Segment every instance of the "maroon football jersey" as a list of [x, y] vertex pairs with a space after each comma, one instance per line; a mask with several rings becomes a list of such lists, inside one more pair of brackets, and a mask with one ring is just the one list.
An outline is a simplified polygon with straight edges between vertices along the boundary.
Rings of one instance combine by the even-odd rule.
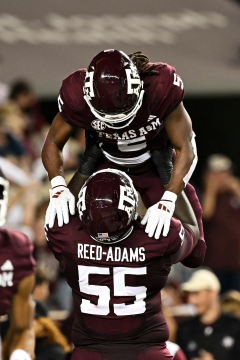
[[164, 343], [168, 338], [168, 328], [162, 313], [160, 291], [165, 286], [172, 264], [170, 255], [179, 251], [185, 241], [193, 244], [194, 234], [188, 227], [184, 228], [178, 219], [172, 219], [169, 235], [158, 240], [148, 237], [140, 223], [136, 223], [132, 234], [123, 241], [109, 246], [96, 242], [88, 235], [84, 229], [79, 230], [80, 221], [77, 215], [71, 217], [69, 224], [59, 228], [56, 221], [53, 229], [46, 228], [46, 235], [49, 246], [60, 263], [60, 269], [65, 273], [68, 283], [72, 290], [75, 308], [77, 314], [73, 328], [72, 340], [76, 346], [90, 346], [98, 342], [102, 342], [118, 344], [157, 344]]
[[27, 237], [23, 234], [16, 231], [4, 229], [0, 229], [0, 299], [0, 316], [7, 314], [11, 305], [11, 302], [14, 295], [18, 291], [18, 286], [22, 279], [34, 273], [35, 269], [35, 261], [32, 255], [33, 249], [33, 245]]
[[102, 151], [109, 160], [121, 165], [140, 164], [150, 158], [150, 150], [162, 147], [168, 138], [164, 125], [164, 118], [174, 110], [180, 103], [183, 100], [184, 94], [183, 82], [177, 74], [175, 68], [165, 63], [155, 63], [155, 70], [160, 74], [156, 75], [144, 76], [143, 78], [145, 94], [142, 105], [131, 124], [127, 127], [120, 130], [110, 129], [102, 122], [95, 118], [83, 97], [83, 88], [86, 69], [80, 69], [70, 75], [63, 81], [58, 100], [60, 114], [70, 125], [79, 127], [93, 131], [96, 138], [101, 144]]

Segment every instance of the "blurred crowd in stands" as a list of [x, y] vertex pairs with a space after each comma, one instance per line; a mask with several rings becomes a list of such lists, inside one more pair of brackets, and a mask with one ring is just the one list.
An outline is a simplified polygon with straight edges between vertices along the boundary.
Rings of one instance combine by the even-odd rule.
[[[208, 248], [203, 269], [194, 272], [178, 263], [173, 269], [167, 286], [162, 293], [164, 311], [170, 330], [170, 340], [178, 343], [182, 348], [188, 360], [229, 360], [223, 353], [231, 347], [237, 356], [233, 359], [240, 358], [240, 226], [240, 181], [234, 175], [234, 166], [229, 158], [220, 154], [214, 154], [208, 158], [205, 171], [202, 178], [202, 189], [198, 191], [203, 209], [203, 217], [206, 243]], [[36, 283], [33, 295], [36, 302], [35, 322], [36, 346], [36, 360], [65, 359], [71, 348], [71, 327], [74, 317], [73, 307], [70, 289], [58, 268], [58, 263], [48, 248], [44, 231], [44, 219], [49, 200], [49, 182], [40, 158], [40, 153], [49, 125], [42, 115], [40, 106], [31, 84], [24, 80], [17, 80], [10, 86], [0, 83], [0, 165], [6, 177], [10, 181], [9, 206], [6, 227], [19, 230], [27, 235], [35, 245], [35, 257], [37, 262]], [[64, 148], [64, 166], [66, 178], [70, 179], [81, 159], [85, 146], [84, 131], [77, 131]], [[140, 201], [139, 213], [146, 211]], [[194, 355], [198, 349], [198, 356]]]

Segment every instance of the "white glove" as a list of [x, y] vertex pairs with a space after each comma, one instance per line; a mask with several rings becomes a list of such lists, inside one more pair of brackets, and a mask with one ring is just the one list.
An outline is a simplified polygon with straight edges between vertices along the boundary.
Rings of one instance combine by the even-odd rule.
[[65, 224], [69, 223], [69, 210], [71, 215], [75, 215], [75, 198], [69, 190], [66, 185], [64, 178], [61, 176], [56, 176], [51, 180], [52, 188], [49, 192], [50, 192], [50, 202], [46, 212], [45, 223], [49, 225], [50, 228], [52, 228], [54, 224], [56, 213], [58, 220], [58, 227], [62, 227], [64, 222]]
[[170, 224], [175, 208], [175, 203], [177, 199], [177, 195], [174, 193], [169, 191], [165, 191], [161, 200], [157, 203], [149, 208], [146, 213], [141, 223], [143, 225], [147, 224], [145, 231], [150, 238], [155, 234], [155, 239], [159, 239], [163, 228], [163, 235], [165, 238], [168, 234], [170, 228]]

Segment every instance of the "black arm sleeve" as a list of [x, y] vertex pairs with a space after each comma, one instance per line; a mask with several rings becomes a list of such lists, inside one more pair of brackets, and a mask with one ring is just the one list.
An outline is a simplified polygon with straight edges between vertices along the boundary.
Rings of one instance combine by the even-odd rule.
[[89, 131], [86, 131], [86, 148], [84, 153], [83, 158], [79, 167], [78, 172], [83, 175], [88, 176], [92, 175], [101, 156], [102, 156], [102, 152], [98, 144], [94, 138]]
[[169, 139], [164, 146], [160, 149], [154, 150], [151, 152], [151, 156], [154, 164], [157, 170], [163, 184], [163, 185], [167, 185], [170, 181], [171, 176], [173, 167], [172, 159], [173, 153], [173, 147]]

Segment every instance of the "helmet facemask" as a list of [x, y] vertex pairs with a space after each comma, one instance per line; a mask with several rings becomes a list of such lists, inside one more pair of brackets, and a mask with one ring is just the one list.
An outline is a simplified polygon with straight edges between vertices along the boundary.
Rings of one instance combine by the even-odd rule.
[[92, 61], [86, 73], [85, 82], [83, 89], [84, 94], [84, 98], [91, 111], [97, 119], [101, 120], [107, 127], [115, 129], [121, 129], [129, 125], [134, 119], [142, 104], [144, 94], [143, 83], [141, 80], [136, 67], [132, 61], [127, 55], [120, 51], [114, 50], [109, 50], [98, 54]]
[[133, 223], [137, 216], [136, 208], [138, 201], [138, 196], [130, 178], [125, 173], [118, 170], [106, 169], [93, 174], [86, 182], [80, 192], [77, 205], [79, 213], [80, 219], [89, 235], [96, 241], [105, 244], [113, 244], [124, 240], [130, 235], [133, 229]]

